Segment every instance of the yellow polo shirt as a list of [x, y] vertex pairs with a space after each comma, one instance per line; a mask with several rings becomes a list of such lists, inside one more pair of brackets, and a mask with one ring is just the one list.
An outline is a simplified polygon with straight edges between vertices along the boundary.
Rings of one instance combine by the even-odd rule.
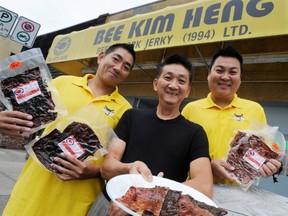
[[[193, 122], [200, 124], [204, 129], [207, 135], [209, 143], [209, 151], [211, 159], [225, 159], [229, 151], [230, 147], [230, 141], [234, 136], [234, 132], [238, 130], [244, 130], [249, 128], [251, 121], [256, 120], [262, 123], [266, 124], [266, 119], [263, 107], [259, 104], [253, 101], [248, 100], [240, 98], [235, 94], [234, 98], [231, 103], [227, 106], [223, 108], [220, 107], [214, 103], [211, 97], [211, 93], [210, 92], [206, 98], [188, 103], [182, 110], [182, 115], [187, 119]], [[228, 183], [227, 181], [223, 182], [223, 180], [218, 179], [214, 177], [214, 182]]]
[[[3, 216], [68, 216], [75, 215], [83, 216], [87, 214], [92, 204], [98, 195], [103, 190], [104, 183], [102, 178], [72, 181], [62, 181], [57, 178], [55, 174], [40, 166], [30, 157], [24, 167], [15, 185], [10, 198], [3, 213]], [[101, 112], [111, 127], [114, 128], [125, 111], [131, 107], [128, 101], [118, 93], [118, 88], [110, 95], [94, 98], [92, 93], [87, 85], [87, 80], [94, 75], [86, 75], [85, 77], [65, 76], [60, 76], [53, 81], [57, 89], [64, 104], [67, 108], [69, 114], [92, 102]], [[94, 163], [102, 165], [103, 157]]]

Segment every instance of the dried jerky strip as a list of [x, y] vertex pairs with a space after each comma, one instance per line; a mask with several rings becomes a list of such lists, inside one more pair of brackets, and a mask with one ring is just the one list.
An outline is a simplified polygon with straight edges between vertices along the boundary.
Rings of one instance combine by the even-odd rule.
[[135, 187], [131, 186], [127, 192], [121, 198], [117, 198], [116, 200], [121, 203], [125, 206], [133, 211], [139, 213], [137, 214], [155, 215], [159, 215], [166, 195], [169, 189], [169, 188], [165, 187], [161, 187], [157, 186], [153, 188], [149, 188]]
[[81, 161], [84, 161], [89, 155], [93, 155], [98, 149], [102, 148], [99, 140], [97, 136], [94, 132], [87, 124], [75, 122], [70, 123], [61, 134], [60, 130], [55, 129], [46, 136], [41, 138], [34, 144], [32, 148], [40, 162], [48, 169], [53, 172], [60, 173], [50, 167], [51, 163], [55, 163], [60, 166], [62, 165], [57, 163], [53, 160], [55, 156], [59, 157], [60, 153], [63, 153], [62, 149], [57, 145], [68, 137], [72, 135], [76, 138], [77, 142], [81, 145], [85, 152], [77, 158]]
[[182, 192], [180, 191], [173, 190], [169, 190], [166, 196], [163, 204], [162, 207], [160, 214], [162, 216], [166, 216], [177, 215], [177, 202], [179, 198], [180, 197]]
[[57, 165], [61, 165], [55, 162], [54, 162], [53, 158], [57, 156], [59, 157], [61, 152], [63, 152], [58, 146], [59, 140], [63, 140], [63, 136], [59, 130], [55, 129], [46, 136], [40, 139], [34, 144], [32, 148], [39, 161], [49, 170], [54, 172], [59, 173], [59, 172], [51, 168], [51, 163], [56, 163]]
[[186, 215], [193, 216], [214, 216], [208, 210], [201, 208], [195, 204], [191, 202], [190, 197], [186, 195], [181, 195], [178, 201], [177, 206], [178, 204], [178, 209], [177, 216], [188, 216]]
[[189, 195], [182, 195], [180, 191], [172, 190], [167, 187], [156, 186], [153, 188], [146, 188], [131, 186], [124, 195], [120, 198], [115, 199], [131, 210], [143, 216], [148, 216], [152, 215], [157, 216], [168, 216], [172, 215], [179, 216], [195, 215], [196, 216], [223, 216], [229, 213], [223, 209], [212, 206], [200, 201], [196, 200]]
[[[29, 114], [33, 116], [34, 128], [39, 126], [50, 122], [56, 119], [58, 113], [53, 112], [55, 105], [51, 97], [51, 93], [47, 91], [47, 84], [43, 82], [40, 73], [39, 67], [37, 67], [28, 70], [21, 74], [6, 79], [1, 82], [1, 88], [4, 95], [10, 102], [14, 110], [23, 112]], [[41, 94], [31, 98], [30, 99], [19, 104], [16, 99], [15, 95], [12, 89], [28, 83], [32, 81], [37, 81], [39, 87], [41, 92]]]
[[184, 195], [188, 197], [193, 204], [201, 208], [202, 209], [209, 211], [213, 216], [223, 216], [228, 214], [229, 213], [225, 210], [221, 208], [218, 208], [214, 206], [209, 205], [204, 202], [199, 201], [195, 199], [189, 195], [187, 194], [188, 195]]

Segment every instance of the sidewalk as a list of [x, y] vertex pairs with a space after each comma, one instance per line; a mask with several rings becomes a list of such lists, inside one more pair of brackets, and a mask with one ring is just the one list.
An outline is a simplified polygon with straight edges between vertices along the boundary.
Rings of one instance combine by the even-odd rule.
[[21, 149], [16, 149], [0, 148], [0, 215], [2, 215], [2, 213], [8, 200], [15, 183], [26, 161], [25, 159], [26, 151]]

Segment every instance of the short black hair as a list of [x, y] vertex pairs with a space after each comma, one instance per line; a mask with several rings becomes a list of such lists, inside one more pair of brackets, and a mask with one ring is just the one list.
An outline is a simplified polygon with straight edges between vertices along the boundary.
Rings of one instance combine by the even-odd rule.
[[159, 78], [162, 72], [164, 66], [166, 65], [177, 64], [181, 65], [188, 70], [189, 74], [189, 84], [191, 84], [193, 77], [192, 65], [191, 61], [187, 58], [183, 56], [177, 55], [171, 55], [173, 56], [169, 56], [161, 61], [157, 66], [157, 71], [156, 78]]
[[217, 58], [221, 56], [226, 57], [232, 57], [238, 59], [239, 63], [240, 61], [240, 66], [241, 74], [243, 71], [243, 58], [241, 54], [234, 48], [229, 44], [224, 48], [219, 50], [213, 55], [210, 65], [209, 69], [211, 70]]
[[134, 44], [122, 43], [117, 43], [112, 45], [105, 51], [105, 53], [106, 55], [114, 51], [119, 48], [122, 48], [129, 52], [132, 55], [133, 59], [133, 63], [131, 69], [132, 69], [135, 63], [136, 59], [136, 54], [134, 50]]

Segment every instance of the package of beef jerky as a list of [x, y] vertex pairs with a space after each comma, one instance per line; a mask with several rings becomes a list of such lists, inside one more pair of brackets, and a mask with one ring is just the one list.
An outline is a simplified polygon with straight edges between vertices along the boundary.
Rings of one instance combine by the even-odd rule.
[[20, 111], [29, 114], [33, 116], [33, 124], [34, 122], [32, 133], [33, 133], [45, 127], [48, 123], [52, 122], [61, 116], [66, 114], [66, 110], [64, 106], [61, 102], [60, 97], [56, 88], [52, 83], [52, 77], [41, 51], [40, 48], [35, 48], [14, 55], [0, 61], [0, 99], [7, 109], [10, 110]]
[[114, 138], [116, 135], [113, 130], [108, 124], [104, 118], [93, 104], [88, 104], [88, 105], [71, 114], [65, 116], [48, 125], [40, 137], [37, 137], [25, 146], [25, 148], [32, 158], [40, 165], [53, 172], [60, 173], [52, 168], [50, 164], [55, 163], [61, 166], [61, 164], [55, 162], [54, 157], [61, 157], [60, 154], [65, 153], [71, 155], [81, 161], [88, 161], [97, 164], [100, 158], [107, 153], [109, 140]]
[[250, 130], [241, 130], [237, 131], [230, 144], [231, 149], [228, 154], [226, 161], [236, 169], [231, 172], [235, 176], [235, 180], [244, 191], [248, 190], [252, 184], [256, 184], [261, 176], [260, 171], [261, 167], [270, 159], [276, 159], [280, 161], [282, 160], [285, 154], [285, 141], [283, 133], [279, 132], [277, 127], [272, 127], [268, 125], [262, 125], [258, 123], [259, 128], [255, 128], [252, 124]]

